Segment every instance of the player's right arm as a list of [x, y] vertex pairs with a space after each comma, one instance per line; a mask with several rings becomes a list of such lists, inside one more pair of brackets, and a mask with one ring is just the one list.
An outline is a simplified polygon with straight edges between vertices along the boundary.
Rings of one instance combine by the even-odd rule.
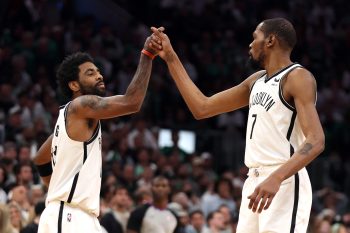
[[171, 46], [170, 41], [166, 34], [160, 32], [156, 29], [152, 28], [153, 33], [162, 40], [162, 50], [158, 53], [167, 63], [169, 71], [185, 101], [193, 115], [197, 119], [201, 119], [211, 117], [223, 113], [232, 111], [248, 105], [249, 100], [250, 88], [257, 78], [260, 77], [263, 71], [258, 72], [252, 75], [238, 85], [209, 97], [205, 96], [192, 81], [189, 77], [186, 71], [176, 53]]
[[[42, 145], [39, 149], [33, 161], [36, 166], [37, 166], [38, 170], [40, 169], [43, 165], [45, 170], [45, 167], [51, 166], [51, 147], [53, 135], [50, 135], [47, 139]], [[45, 186], [48, 187], [50, 182], [51, 175], [42, 176], [42, 174], [40, 174], [40, 176]]]

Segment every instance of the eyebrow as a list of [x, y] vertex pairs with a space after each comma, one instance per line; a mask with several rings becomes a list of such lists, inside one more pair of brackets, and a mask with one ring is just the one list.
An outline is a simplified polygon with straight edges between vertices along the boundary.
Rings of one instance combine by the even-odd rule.
[[[93, 73], [95, 71], [95, 69], [92, 68], [88, 68], [84, 73], [87, 74], [87, 73], [92, 71]], [[100, 69], [98, 68], [96, 68], [96, 70], [96, 71], [100, 73]]]

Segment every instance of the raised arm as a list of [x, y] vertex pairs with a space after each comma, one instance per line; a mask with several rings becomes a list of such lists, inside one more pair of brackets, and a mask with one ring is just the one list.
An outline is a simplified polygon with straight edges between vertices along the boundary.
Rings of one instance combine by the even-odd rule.
[[45, 186], [48, 187], [49, 185], [52, 171], [51, 160], [51, 147], [53, 135], [52, 135], [47, 138], [47, 139], [42, 145], [39, 149], [33, 161], [37, 168], [39, 172], [41, 178]]
[[[270, 175], [267, 179], [257, 186], [253, 193], [249, 196], [250, 200], [249, 206], [255, 213], [256, 209], [260, 213], [263, 209], [267, 209], [270, 205], [273, 198], [279, 189], [281, 182], [297, 173], [298, 171], [306, 166], [313, 160], [324, 150], [325, 142], [325, 138], [315, 105], [316, 95], [316, 82], [311, 73], [304, 69], [299, 68], [291, 72], [284, 85], [284, 89], [283, 90], [284, 96], [291, 97], [294, 101], [298, 119], [301, 125], [302, 130], [306, 138], [300, 148], [296, 148], [296, 151], [289, 160]], [[258, 208], [261, 197], [263, 200]]]
[[262, 73], [258, 72], [252, 75], [238, 85], [209, 97], [205, 96], [191, 80], [173, 48], [167, 35], [152, 27], [152, 30], [155, 35], [161, 39], [162, 43], [162, 51], [159, 52], [159, 56], [163, 58], [167, 64], [169, 71], [177, 86], [187, 105], [195, 118], [200, 119], [206, 118], [226, 112], [232, 111], [248, 105], [250, 88], [252, 84]]
[[[152, 64], [152, 57], [144, 53], [141, 53], [139, 64], [135, 74], [124, 95], [118, 95], [107, 97], [100, 97], [96, 95], [83, 95], [73, 100], [70, 106], [70, 111], [80, 118], [101, 119], [105, 119], [133, 113], [139, 111], [143, 103], [151, 74]], [[143, 48], [152, 54], [157, 54], [157, 50], [150, 48], [150, 37], [148, 37]]]

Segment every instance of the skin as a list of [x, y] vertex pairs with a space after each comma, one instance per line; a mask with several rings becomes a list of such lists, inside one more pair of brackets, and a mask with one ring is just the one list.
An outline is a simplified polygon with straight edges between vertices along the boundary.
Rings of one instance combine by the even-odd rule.
[[[140, 59], [136, 72], [124, 95], [116, 95], [108, 97], [100, 97], [105, 91], [105, 87], [102, 76], [98, 68], [92, 62], [85, 62], [79, 66], [79, 76], [78, 80], [69, 82], [68, 84], [73, 93], [73, 97], [67, 111], [66, 129], [70, 138], [77, 141], [87, 141], [92, 137], [93, 133], [97, 126], [99, 120], [116, 117], [138, 112], [142, 105], [148, 85], [152, 67], [152, 60], [147, 56], [142, 53]], [[52, 134], [43, 144], [38, 151], [34, 161], [35, 165], [40, 165], [45, 164], [51, 161], [51, 154]], [[158, 49], [152, 49], [151, 37], [147, 37], [144, 48], [153, 54], [157, 55]], [[43, 177], [42, 178], [44, 184], [48, 187], [51, 176]]]
[[[247, 106], [249, 99], [249, 93], [253, 83], [259, 77], [266, 71], [268, 78], [283, 68], [291, 64], [290, 56], [292, 49], [281, 43], [276, 36], [272, 34], [265, 37], [261, 29], [262, 24], [261, 22], [253, 33], [253, 40], [249, 46], [250, 50], [249, 52], [250, 58], [256, 61], [265, 69], [252, 74], [238, 85], [209, 97], [205, 96], [191, 80], [173, 48], [167, 35], [156, 28], [152, 27], [153, 34], [152, 39], [152, 46], [155, 48], [161, 48], [159, 55], [166, 63], [170, 73], [186, 103], [193, 115], [197, 119], [204, 119]], [[284, 79], [282, 86], [283, 96], [288, 103], [295, 107], [298, 113], [297, 117], [301, 125], [302, 130], [306, 138], [300, 148], [291, 157], [286, 163], [281, 166], [255, 188], [254, 192], [247, 196], [250, 200], [248, 207], [254, 212], [261, 213], [263, 209], [268, 209], [282, 182], [302, 169], [318, 156], [324, 149], [324, 134], [315, 105], [316, 81], [312, 74], [304, 68], [297, 68], [289, 73], [288, 77]]]

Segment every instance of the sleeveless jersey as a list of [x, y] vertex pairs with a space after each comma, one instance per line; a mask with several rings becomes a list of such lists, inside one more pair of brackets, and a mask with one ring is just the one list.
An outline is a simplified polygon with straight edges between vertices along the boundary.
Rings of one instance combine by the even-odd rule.
[[58, 119], [56, 123], [52, 142], [51, 151], [53, 172], [51, 178], [46, 201], [48, 203], [54, 201], [62, 201], [97, 216], [99, 215], [99, 207], [101, 180], [102, 159], [101, 156], [101, 136], [100, 121], [98, 124], [91, 138], [87, 141], [83, 142], [72, 140], [68, 135], [66, 129], [66, 114], [69, 103], [60, 108]]
[[298, 120], [296, 109], [285, 101], [282, 92], [282, 80], [290, 72], [301, 65], [294, 63], [275, 74], [266, 80], [266, 74], [256, 80], [251, 89], [249, 100], [249, 112], [247, 124], [246, 140], [245, 163], [247, 167], [252, 168], [263, 166], [270, 166], [284, 164], [300, 146], [304, 142], [305, 138]]

